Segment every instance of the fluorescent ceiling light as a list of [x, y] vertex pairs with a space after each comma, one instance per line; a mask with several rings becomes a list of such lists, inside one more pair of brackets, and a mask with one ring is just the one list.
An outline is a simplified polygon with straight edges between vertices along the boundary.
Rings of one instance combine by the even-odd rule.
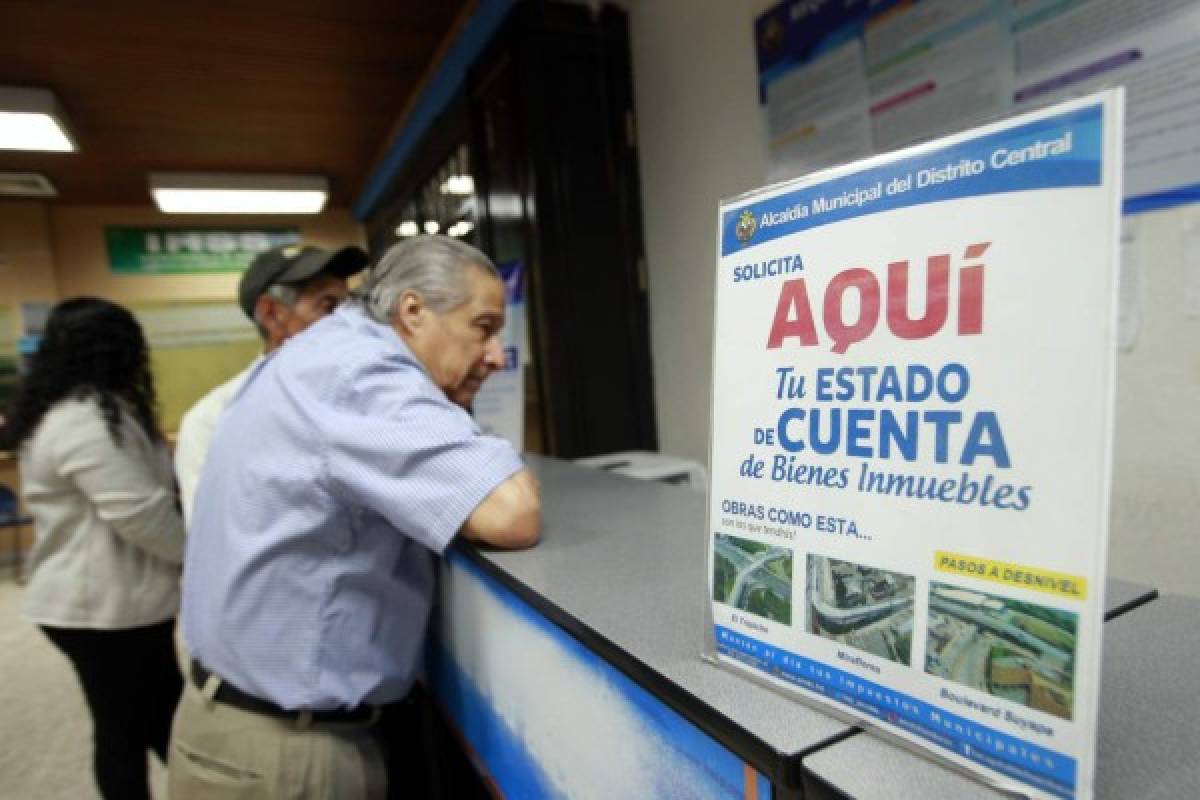
[[61, 108], [53, 94], [47, 90], [11, 87], [0, 87], [0, 149], [7, 150], [71, 152], [78, 150], [67, 130]]
[[473, 224], [466, 220], [461, 220], [448, 227], [447, 234], [453, 237], [460, 237], [469, 234], [473, 229]]
[[318, 176], [241, 175], [163, 173], [150, 174], [150, 191], [160, 211], [165, 213], [244, 214], [315, 214], [322, 210], [328, 198], [328, 180]]
[[470, 195], [474, 193], [474, 184], [472, 175], [451, 175], [440, 186], [440, 192], [444, 194], [459, 195]]
[[438, 222], [434, 220], [426, 220], [423, 226], [425, 232], [430, 235], [437, 234], [440, 229], [440, 226]]
[[398, 236], [405, 237], [411, 237], [415, 236], [420, 232], [417, 223], [412, 220], [403, 220], [397, 227], [395, 231]]

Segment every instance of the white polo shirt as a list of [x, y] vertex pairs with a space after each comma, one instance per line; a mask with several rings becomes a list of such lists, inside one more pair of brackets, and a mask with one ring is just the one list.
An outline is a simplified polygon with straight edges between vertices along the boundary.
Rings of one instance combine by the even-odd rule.
[[190, 524], [195, 493], [214, 430], [222, 412], [248, 376], [263, 357], [259, 357], [240, 373], [202, 397], [183, 417], [178, 432], [174, 460], [176, 476], [179, 486], [185, 523]]

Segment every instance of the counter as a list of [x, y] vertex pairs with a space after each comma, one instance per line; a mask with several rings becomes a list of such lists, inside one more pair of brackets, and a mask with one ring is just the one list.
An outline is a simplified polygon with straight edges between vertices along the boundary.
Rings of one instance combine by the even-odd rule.
[[[541, 543], [531, 551], [504, 552], [457, 545], [442, 563], [439, 601], [430, 649], [430, 677], [436, 698], [496, 791], [507, 796], [673, 797], [677, 796], [787, 798], [839, 787], [837, 776], [814, 777], [814, 770], [828, 769], [823, 756], [861, 746], [890, 748], [878, 762], [920, 769], [923, 764], [957, 781], [949, 791], [989, 791], [979, 783], [865, 734], [845, 720], [704, 661], [707, 604], [705, 498], [689, 489], [631, 479], [550, 459], [528, 457], [542, 487], [544, 531]], [[1133, 618], [1155, 605], [1153, 589], [1114, 580], [1107, 586], [1107, 610]], [[885, 794], [895, 787], [883, 766], [871, 779]], [[861, 759], [850, 749], [844, 763], [852, 772]], [[1118, 634], [1113, 659], [1125, 648]]]
[[[1196, 689], [1200, 660], [1200, 637], [1194, 628], [1200, 615], [1200, 600], [1167, 595], [1105, 624], [1096, 784], [1096, 796], [1101, 799], [1148, 798], [1200, 798], [1200, 762], [1195, 758], [1200, 739], [1200, 696]], [[857, 735], [805, 758], [810, 794], [820, 796], [828, 789], [834, 797], [870, 798], [917, 797], [935, 800], [1006, 797], [960, 774], [873, 736]]]

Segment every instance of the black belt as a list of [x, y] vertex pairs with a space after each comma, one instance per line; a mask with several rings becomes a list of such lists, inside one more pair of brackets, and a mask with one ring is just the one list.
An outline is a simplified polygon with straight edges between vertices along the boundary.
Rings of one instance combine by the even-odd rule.
[[[378, 708], [370, 706], [362, 706], [346, 710], [317, 710], [308, 712], [287, 710], [269, 702], [245, 693], [224, 680], [219, 678], [220, 682], [213, 699], [217, 702], [253, 713], [297, 721], [304, 715], [310, 715], [311, 722], [329, 722], [350, 723], [373, 722], [379, 712]], [[194, 658], [191, 662], [191, 677], [197, 688], [203, 690], [212, 673]]]

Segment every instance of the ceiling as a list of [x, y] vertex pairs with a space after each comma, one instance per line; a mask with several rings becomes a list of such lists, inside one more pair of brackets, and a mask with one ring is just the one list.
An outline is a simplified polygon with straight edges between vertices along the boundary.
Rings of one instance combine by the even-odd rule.
[[350, 207], [435, 54], [471, 0], [240, 0], [0, 0], [0, 85], [49, 88], [58, 96], [79, 151], [67, 154], [0, 151], [0, 171], [44, 172], [59, 190], [58, 203], [148, 205], [147, 174], [154, 171], [319, 174], [330, 178], [332, 207]]

